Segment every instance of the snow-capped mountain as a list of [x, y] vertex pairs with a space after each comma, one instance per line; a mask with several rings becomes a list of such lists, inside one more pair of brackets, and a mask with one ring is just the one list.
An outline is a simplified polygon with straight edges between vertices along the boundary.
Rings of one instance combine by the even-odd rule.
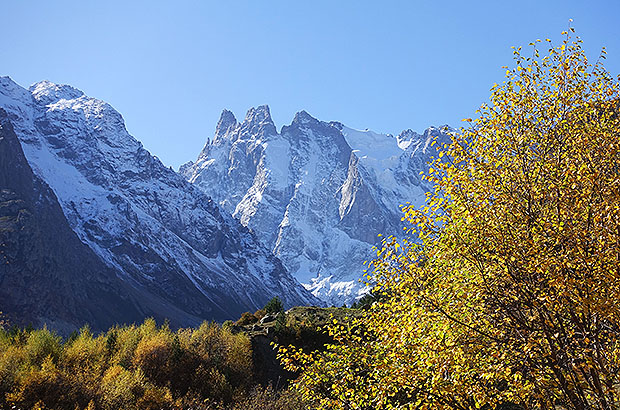
[[301, 283], [315, 295], [331, 304], [349, 303], [368, 290], [360, 281], [365, 268], [363, 262], [372, 260], [375, 255], [372, 247], [379, 243], [378, 234], [399, 234], [402, 230], [400, 205], [407, 203], [422, 204], [430, 187], [420, 179], [420, 172], [427, 169], [427, 162], [436, 148], [431, 148], [432, 139], [449, 140], [447, 135], [432, 126], [421, 135], [409, 130], [395, 136], [351, 129], [340, 123], [319, 121], [304, 111], [297, 113], [291, 124], [277, 131], [266, 105], [249, 110], [243, 122], [239, 123], [231, 112], [224, 110], [218, 123], [213, 139], [209, 139], [196, 161], [183, 165], [179, 172], [255, 232]]
[[287, 305], [314, 304], [318, 301], [294, 280], [274, 255], [262, 246], [251, 232], [228, 214], [199, 189], [165, 166], [126, 131], [121, 115], [105, 102], [89, 97], [71, 86], [40, 82], [26, 90], [7, 77], [0, 77], [0, 107], [5, 109], [19, 139], [26, 157], [35, 174], [48, 184], [56, 195], [69, 224], [81, 240], [124, 281], [142, 292], [145, 298], [153, 295], [179, 309], [180, 324], [191, 324], [191, 318], [220, 320], [238, 317], [241, 312], [262, 307], [269, 298], [280, 295]]
[[83, 244], [69, 226], [55, 195], [43, 181], [34, 175], [25, 157], [19, 141], [5, 111], [0, 108], [0, 308], [4, 319], [8, 318], [13, 324], [42, 326], [46, 324], [65, 335], [87, 322], [95, 330], [103, 330], [119, 322], [129, 323], [142, 320], [145, 313], [161, 319], [157, 311], [142, 303], [136, 292], [117, 278], [113, 270], [106, 266], [87, 246]]

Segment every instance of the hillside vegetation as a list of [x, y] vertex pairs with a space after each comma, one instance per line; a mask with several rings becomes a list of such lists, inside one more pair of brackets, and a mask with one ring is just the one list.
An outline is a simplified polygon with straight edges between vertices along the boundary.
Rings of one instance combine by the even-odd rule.
[[228, 403], [251, 386], [253, 381], [250, 341], [245, 335], [234, 335], [216, 325], [206, 323], [196, 329], [182, 329], [174, 333], [167, 326], [157, 327], [153, 320], [147, 320], [142, 325], [114, 328], [103, 334], [94, 337], [86, 327], [65, 341], [46, 329], [0, 331], [0, 408], [14, 407], [24, 409], [38, 408], [59, 409], [95, 409], [170, 408], [174, 405], [185, 407], [193, 404]]
[[308, 408], [296, 391], [287, 390], [288, 381], [297, 375], [284, 370], [276, 358], [274, 343], [293, 344], [309, 352], [323, 349], [325, 344], [335, 342], [323, 329], [330, 321], [358, 316], [360, 311], [343, 308], [294, 307], [285, 314], [281, 301], [275, 297], [262, 309], [252, 314], [247, 312], [235, 323], [229, 322], [222, 325], [204, 322], [199, 328], [173, 331], [167, 325], [159, 326], [150, 318], [144, 324], [111, 328], [107, 332], [95, 335], [86, 327], [65, 339], [46, 329], [23, 329], [15, 327], [0, 331], [0, 408], [64, 410], [87, 409], [251, 409], [300, 410]]

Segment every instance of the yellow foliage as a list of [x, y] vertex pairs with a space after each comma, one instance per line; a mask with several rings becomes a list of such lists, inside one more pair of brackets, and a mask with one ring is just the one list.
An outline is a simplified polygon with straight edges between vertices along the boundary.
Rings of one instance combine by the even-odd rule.
[[[93, 409], [171, 409], [178, 403], [212, 403], [214, 408], [230, 404], [233, 399], [249, 389], [253, 380], [253, 366], [250, 340], [245, 335], [235, 335], [214, 323], [204, 323], [197, 329], [183, 329], [173, 332], [166, 326], [158, 327], [151, 318], [139, 326], [116, 327], [103, 334], [94, 337], [86, 327], [63, 343], [61, 338], [45, 329], [37, 330], [0, 331], [0, 408], [41, 408], [58, 410]], [[211, 408], [205, 405], [197, 408]]]
[[169, 378], [168, 365], [168, 361], [172, 354], [172, 335], [168, 332], [161, 331], [153, 335], [145, 336], [139, 343], [134, 353], [133, 364], [142, 370], [148, 378], [156, 382], [163, 383]]
[[433, 161], [427, 179], [436, 185], [422, 210], [407, 206], [404, 210], [412, 240], [384, 239], [370, 279], [377, 282], [376, 292], [386, 295], [360, 320], [347, 326], [336, 325], [330, 330], [340, 343], [329, 347], [327, 353], [310, 355], [296, 350], [281, 351], [283, 360], [291, 370], [303, 371], [294, 385], [317, 409], [413, 408], [418, 409], [475, 409], [512, 402], [526, 409], [547, 409], [559, 405], [568, 409], [610, 409], [619, 407], [620, 331], [620, 155], [619, 85], [599, 64], [589, 64], [580, 44], [568, 37], [541, 58], [534, 42], [533, 57], [525, 57], [515, 48], [516, 69], [508, 70], [505, 84], [493, 87], [489, 105], [481, 106], [478, 118], [454, 137], [442, 156]]
[[111, 366], [105, 373], [101, 382], [101, 399], [103, 408], [107, 410], [122, 409], [138, 409], [137, 404], [138, 399], [143, 395], [146, 383], [145, 382], [143, 373], [139, 370], [135, 371], [130, 371], [118, 366]]
[[173, 401], [171, 393], [168, 388], [157, 388], [153, 386], [148, 386], [144, 392], [143, 396], [138, 400], [137, 404], [137, 408], [141, 410], [160, 410], [171, 409], [173, 405]]
[[58, 408], [66, 408], [71, 399], [63, 395], [59, 395], [58, 392], [65, 391], [69, 388], [67, 382], [53, 361], [51, 355], [43, 360], [40, 368], [34, 367], [30, 367], [23, 370], [18, 376], [18, 387], [11, 392], [6, 394], [6, 399], [9, 404], [13, 404], [18, 408], [44, 408], [46, 406], [53, 409]]
[[115, 342], [111, 354], [111, 363], [118, 364], [126, 368], [131, 367], [133, 359], [133, 354], [137, 347], [141, 339], [140, 333], [135, 326], [128, 326], [120, 329], [113, 329], [108, 332], [108, 336], [114, 333]]
[[32, 364], [36, 365], [40, 365], [46, 358], [51, 357], [55, 362], [60, 355], [61, 349], [61, 337], [54, 334], [45, 328], [38, 330], [32, 332], [28, 335], [24, 349]]

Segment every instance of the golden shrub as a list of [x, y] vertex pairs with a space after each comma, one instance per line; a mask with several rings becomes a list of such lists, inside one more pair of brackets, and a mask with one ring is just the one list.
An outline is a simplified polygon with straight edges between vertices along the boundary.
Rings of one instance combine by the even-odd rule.
[[129, 371], [118, 365], [114, 365], [106, 371], [101, 381], [100, 392], [101, 395], [100, 400], [104, 409], [108, 410], [123, 409], [131, 410], [132, 409], [138, 409], [137, 405], [138, 399], [144, 394], [146, 382], [143, 374], [140, 370], [136, 371]]
[[154, 334], [146, 336], [139, 342], [134, 353], [133, 362], [134, 366], [138, 367], [143, 371], [147, 378], [157, 383], [164, 384], [170, 377], [169, 367], [168, 363], [172, 355], [172, 336], [167, 332], [161, 331]]

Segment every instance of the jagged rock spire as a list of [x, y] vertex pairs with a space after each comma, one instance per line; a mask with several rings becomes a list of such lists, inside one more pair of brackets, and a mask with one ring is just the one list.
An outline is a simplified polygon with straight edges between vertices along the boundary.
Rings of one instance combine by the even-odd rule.
[[247, 113], [244, 122], [267, 123], [273, 123], [268, 105], [259, 105], [261, 106], [250, 108]]
[[313, 123], [317, 123], [319, 122], [316, 118], [312, 117], [309, 113], [304, 110], [301, 110], [295, 114], [292, 124], [302, 124]]
[[237, 121], [234, 115], [230, 110], [224, 109], [221, 114], [220, 118], [217, 125], [215, 134], [216, 136], [223, 135], [232, 127], [237, 126]]
[[271, 117], [270, 110], [267, 105], [263, 105], [249, 109], [242, 124], [242, 132], [246, 133], [246, 132], [255, 137], [261, 137], [271, 135], [277, 135], [275, 125]]

